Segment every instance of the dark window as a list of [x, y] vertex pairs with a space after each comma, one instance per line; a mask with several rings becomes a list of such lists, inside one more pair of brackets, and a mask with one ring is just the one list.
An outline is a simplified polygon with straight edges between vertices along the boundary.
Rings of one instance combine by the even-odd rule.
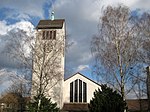
[[70, 102], [73, 102], [73, 83], [74, 82], [70, 83]]
[[79, 79], [76, 79], [76, 80], [70, 83], [70, 102], [87, 102], [87, 83], [86, 83]]
[[53, 39], [56, 39], [56, 31], [53, 31]]
[[52, 31], [50, 31], [50, 39], [52, 39]]
[[42, 38], [43, 40], [47, 40], [54, 39], [55, 41], [56, 37], [56, 30], [51, 30], [53, 31], [43, 31]]
[[87, 102], [87, 85], [84, 81], [83, 84], [83, 102]]
[[49, 39], [49, 31], [46, 31], [46, 39]]
[[42, 35], [43, 39], [45, 39], [45, 32], [44, 30]]
[[79, 80], [79, 102], [82, 102], [82, 82], [83, 81]]
[[74, 102], [78, 102], [78, 80], [75, 80], [75, 91], [74, 98]]

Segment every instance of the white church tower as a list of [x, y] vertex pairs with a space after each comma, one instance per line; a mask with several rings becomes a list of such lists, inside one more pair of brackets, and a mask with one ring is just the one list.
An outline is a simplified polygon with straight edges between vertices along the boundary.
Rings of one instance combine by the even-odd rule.
[[63, 19], [56, 19], [54, 18], [54, 14], [52, 11], [51, 20], [40, 20], [36, 28], [37, 29], [36, 36], [35, 48], [33, 50], [33, 63], [32, 80], [32, 84], [31, 95], [32, 97], [37, 95], [39, 94], [43, 94], [47, 96], [45, 97], [49, 97], [53, 100], [52, 101], [57, 103], [58, 107], [62, 108], [63, 104], [63, 89], [64, 75], [64, 71], [65, 45], [65, 20]]

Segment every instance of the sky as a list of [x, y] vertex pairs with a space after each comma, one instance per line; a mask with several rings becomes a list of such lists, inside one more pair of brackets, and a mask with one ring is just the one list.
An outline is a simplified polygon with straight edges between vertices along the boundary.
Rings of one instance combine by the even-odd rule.
[[131, 11], [141, 13], [145, 11], [148, 12], [150, 11], [150, 0], [0, 0], [0, 70], [3, 70], [16, 71], [16, 63], [11, 59], [3, 53], [3, 52], [7, 46], [7, 45], [4, 40], [7, 36], [11, 36], [12, 35], [8, 32], [16, 29], [20, 29], [29, 32], [34, 31], [35, 28], [38, 23], [41, 19], [50, 19], [50, 15], [53, 9], [55, 13], [55, 19], [65, 19], [66, 25], [66, 30], [68, 37], [67, 36], [68, 41], [73, 44], [69, 47], [69, 48], [66, 53], [66, 60], [65, 67], [66, 65], [65, 71], [66, 69], [65, 77], [67, 77], [77, 72], [81, 72], [82, 73], [88, 77], [92, 78], [95, 77], [91, 75], [92, 71], [91, 67], [92, 68], [94, 60], [91, 54], [90, 49], [91, 40], [93, 36], [93, 35], [97, 34], [98, 30], [98, 25], [100, 16], [102, 16], [102, 13], [103, 9], [109, 5], [116, 6], [121, 4], [129, 7]]

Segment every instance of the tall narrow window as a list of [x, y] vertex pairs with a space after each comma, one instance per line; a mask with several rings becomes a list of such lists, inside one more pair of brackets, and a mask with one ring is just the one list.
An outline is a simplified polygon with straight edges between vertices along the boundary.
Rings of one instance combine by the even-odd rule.
[[45, 39], [45, 33], [47, 32], [43, 31], [42, 38], [43, 39]]
[[79, 102], [82, 102], [82, 82], [83, 81], [79, 80]]
[[50, 39], [52, 39], [52, 31], [50, 31]]
[[85, 82], [83, 82], [83, 102], [87, 102], [87, 86]]
[[74, 102], [78, 102], [78, 80], [75, 80], [75, 91], [74, 98]]
[[48, 41], [49, 37], [49, 31], [46, 31], [46, 38]]
[[79, 79], [76, 79], [76, 80], [70, 83], [70, 102], [87, 102], [87, 83], [86, 83]]
[[53, 31], [53, 39], [56, 39], [56, 31], [57, 30]]
[[70, 102], [73, 102], [73, 83], [74, 82], [70, 83]]

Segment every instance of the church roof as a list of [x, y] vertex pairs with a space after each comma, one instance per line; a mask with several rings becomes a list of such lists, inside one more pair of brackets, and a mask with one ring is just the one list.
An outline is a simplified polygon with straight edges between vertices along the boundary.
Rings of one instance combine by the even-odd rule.
[[63, 24], [65, 20], [63, 19], [56, 19], [54, 20], [40, 20], [36, 28], [37, 29], [61, 29], [63, 26]]
[[66, 111], [82, 111], [87, 112], [89, 110], [88, 105], [88, 103], [64, 103], [63, 109], [61, 110]]
[[141, 108], [143, 111], [148, 110], [148, 99], [127, 99], [126, 101], [128, 106], [128, 110], [131, 111], [135, 111], [133, 112], [137, 111], [135, 112], [140, 111]]
[[98, 86], [102, 86], [100, 84], [96, 82], [82, 74], [78, 72], [74, 74], [64, 80], [65, 81], [75, 76], [75, 75], [79, 75], [85, 78], [98, 85]]

